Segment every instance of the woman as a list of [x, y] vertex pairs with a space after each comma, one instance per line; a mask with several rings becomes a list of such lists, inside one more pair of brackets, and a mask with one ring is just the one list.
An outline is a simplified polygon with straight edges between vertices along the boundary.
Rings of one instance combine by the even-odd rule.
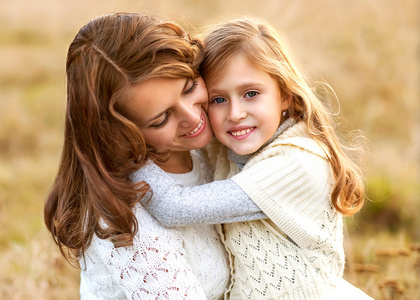
[[213, 226], [206, 225], [173, 229], [165, 228], [145, 211], [138, 201], [145, 197], [150, 197], [149, 186], [143, 182], [134, 183], [130, 182], [130, 174], [143, 166], [149, 159], [185, 185], [198, 185], [210, 181], [212, 172], [200, 152], [191, 150], [204, 147], [213, 136], [206, 113], [208, 98], [204, 83], [197, 70], [203, 55], [201, 41], [190, 38], [179, 26], [137, 14], [125, 14], [117, 13], [96, 18], [81, 28], [69, 48], [66, 67], [67, 79], [67, 104], [64, 146], [57, 176], [45, 206], [45, 222], [55, 241], [68, 260], [75, 259], [81, 266], [81, 284], [80, 291], [82, 299], [220, 299], [223, 295], [229, 275], [225, 251]]

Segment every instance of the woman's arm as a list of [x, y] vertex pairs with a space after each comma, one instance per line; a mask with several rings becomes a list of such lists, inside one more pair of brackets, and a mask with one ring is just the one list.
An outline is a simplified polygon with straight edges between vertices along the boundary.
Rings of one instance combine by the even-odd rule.
[[327, 160], [308, 151], [292, 146], [284, 146], [280, 154], [265, 158], [250, 166], [228, 180], [216, 181], [205, 185], [194, 187], [184, 187], [175, 181], [157, 166], [153, 162], [135, 173], [134, 180], [144, 180], [150, 184], [153, 192], [153, 196], [150, 202], [142, 201], [147, 209], [166, 226], [182, 226], [186, 224], [211, 223], [223, 223], [236, 222], [266, 218], [270, 218], [282, 231], [301, 247], [327, 240], [326, 231], [321, 230], [319, 226], [319, 220], [324, 218], [329, 221], [323, 225], [328, 226], [335, 223], [336, 215], [331, 205], [329, 196], [331, 181], [329, 165]]
[[136, 182], [141, 181], [145, 181], [150, 185], [153, 195], [150, 200], [146, 199], [141, 201], [144, 207], [157, 219], [166, 226], [182, 226], [194, 224], [216, 224], [265, 219], [265, 215], [260, 209], [245, 193], [238, 185], [231, 180], [215, 181], [211, 183], [199, 186], [191, 187], [185, 187], [178, 183], [155, 164], [151, 162], [133, 174], [132, 180]]

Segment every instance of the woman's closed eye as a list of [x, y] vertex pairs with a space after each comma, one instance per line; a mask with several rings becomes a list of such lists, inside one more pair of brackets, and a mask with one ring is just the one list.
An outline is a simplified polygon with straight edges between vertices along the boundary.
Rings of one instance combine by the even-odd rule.
[[192, 93], [193, 93], [196, 88], [198, 84], [197, 80], [192, 80], [190, 85], [187, 90], [186, 89], [183, 93], [183, 95], [188, 95]]
[[158, 120], [155, 121], [158, 123], [154, 123], [149, 126], [153, 128], [155, 129], [158, 129], [164, 127], [167, 123], [169, 119], [170, 115], [170, 112], [166, 111]]
[[[156, 121], [149, 126], [154, 129], [159, 129], [164, 127], [167, 123], [171, 115], [169, 111], [167, 111], [164, 113], [155, 120]], [[196, 80], [189, 80], [188, 84], [187, 85], [186, 90], [183, 91], [182, 94], [184, 96], [191, 94], [195, 91], [197, 86], [198, 86], [198, 81]]]

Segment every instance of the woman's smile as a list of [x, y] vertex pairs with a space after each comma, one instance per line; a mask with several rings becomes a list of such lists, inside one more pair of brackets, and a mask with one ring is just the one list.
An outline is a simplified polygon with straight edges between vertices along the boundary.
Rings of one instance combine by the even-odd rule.
[[201, 118], [197, 126], [191, 131], [183, 135], [182, 137], [190, 138], [194, 138], [200, 135], [204, 130], [206, 126], [206, 120], [203, 112], [201, 115]]

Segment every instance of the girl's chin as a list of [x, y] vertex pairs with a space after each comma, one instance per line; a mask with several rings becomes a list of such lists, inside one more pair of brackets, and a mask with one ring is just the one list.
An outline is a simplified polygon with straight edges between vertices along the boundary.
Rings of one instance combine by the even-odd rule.
[[253, 153], [259, 149], [245, 149], [243, 148], [233, 147], [229, 149], [233, 150], [232, 151], [238, 155], [244, 156], [242, 155], [248, 155]]

